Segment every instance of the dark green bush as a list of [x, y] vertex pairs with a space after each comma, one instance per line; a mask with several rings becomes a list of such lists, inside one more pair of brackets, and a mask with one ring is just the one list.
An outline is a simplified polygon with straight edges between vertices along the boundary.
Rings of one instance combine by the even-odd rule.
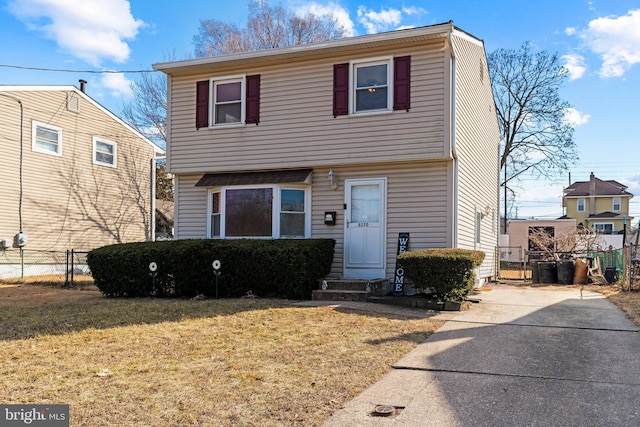
[[404, 269], [406, 277], [410, 280], [415, 288], [423, 291], [430, 290], [439, 301], [462, 301], [471, 291], [474, 285], [475, 279], [474, 269], [482, 264], [485, 256], [485, 252], [463, 249], [425, 249], [405, 252], [398, 256], [399, 261]]
[[[239, 297], [250, 291], [256, 296], [298, 299], [309, 299], [318, 280], [329, 273], [334, 254], [335, 241], [330, 239], [295, 239], [258, 240], [252, 239], [226, 240], [202, 239], [122, 244], [107, 246], [93, 250], [86, 257], [96, 284], [103, 294], [110, 297], [174, 296], [179, 297], [191, 297], [201, 294], [211, 297], [216, 296], [216, 278], [211, 264], [215, 259], [221, 262], [218, 290], [218, 297]], [[157, 264], [155, 283], [149, 268], [151, 261]]]

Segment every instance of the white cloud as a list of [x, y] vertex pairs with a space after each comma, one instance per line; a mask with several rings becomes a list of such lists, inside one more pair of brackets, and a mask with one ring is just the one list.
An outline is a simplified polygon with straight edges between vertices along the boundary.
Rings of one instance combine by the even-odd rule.
[[583, 76], [587, 69], [584, 63], [584, 59], [581, 55], [573, 54], [568, 54], [561, 57], [566, 61], [564, 66], [569, 72], [569, 80], [577, 80]]
[[571, 36], [575, 34], [577, 30], [575, 27], [567, 27], [565, 30], [565, 34], [569, 36]]
[[600, 55], [603, 62], [599, 74], [603, 77], [621, 77], [633, 65], [640, 62], [640, 9], [628, 11], [627, 15], [618, 17], [614, 16], [600, 18], [590, 21], [587, 29], [581, 32], [580, 36], [591, 51]]
[[101, 85], [111, 92], [111, 95], [117, 97], [123, 97], [130, 100], [133, 96], [133, 92], [131, 86], [132, 81], [128, 80], [123, 73], [106, 73], [102, 75], [101, 81]]
[[376, 12], [363, 6], [359, 6], [357, 12], [358, 20], [365, 28], [368, 34], [372, 34], [388, 30], [400, 24], [401, 22], [402, 12], [396, 9], [390, 8], [386, 10], [381, 8], [380, 12]]
[[325, 16], [329, 16], [335, 19], [339, 25], [345, 29], [345, 34], [348, 38], [357, 34], [354, 27], [354, 23], [349, 16], [348, 10], [341, 6], [333, 2], [330, 2], [325, 5], [313, 2], [298, 7], [296, 10], [296, 15], [302, 15], [309, 13], [320, 17]]
[[10, 12], [25, 23], [30, 30], [38, 31], [44, 33], [46, 37], [55, 41], [60, 48], [96, 67], [105, 59], [121, 63], [127, 60], [130, 54], [130, 49], [126, 41], [135, 38], [139, 29], [144, 25], [143, 21], [135, 19], [131, 14], [129, 0], [12, 0], [9, 4]]
[[426, 9], [414, 6], [408, 6], [410, 7], [403, 6], [402, 12], [407, 15], [412, 16], [410, 15], [415, 15], [422, 16], [423, 14], [427, 14], [428, 12]]
[[589, 120], [591, 116], [583, 113], [573, 108], [568, 108], [565, 112], [564, 117], [564, 121], [570, 124], [575, 127], [586, 124]]

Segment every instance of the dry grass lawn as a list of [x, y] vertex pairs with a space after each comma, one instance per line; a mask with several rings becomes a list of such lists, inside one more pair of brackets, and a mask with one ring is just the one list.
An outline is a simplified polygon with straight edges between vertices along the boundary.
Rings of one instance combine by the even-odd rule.
[[91, 286], [70, 289], [44, 285], [5, 283], [0, 285], [0, 403], [70, 403], [71, 425], [104, 426], [187, 426], [318, 426], [344, 404], [381, 377], [395, 361], [429, 336], [442, 322], [426, 319], [410, 319], [334, 309], [329, 307], [303, 308], [281, 300], [244, 299], [230, 300], [107, 299]]

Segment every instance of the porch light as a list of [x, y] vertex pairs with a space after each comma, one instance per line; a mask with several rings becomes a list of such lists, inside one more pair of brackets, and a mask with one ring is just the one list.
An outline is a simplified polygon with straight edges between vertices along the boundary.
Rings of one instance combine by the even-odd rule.
[[335, 174], [331, 168], [328, 174], [328, 176], [329, 182], [332, 190], [336, 190], [338, 186]]

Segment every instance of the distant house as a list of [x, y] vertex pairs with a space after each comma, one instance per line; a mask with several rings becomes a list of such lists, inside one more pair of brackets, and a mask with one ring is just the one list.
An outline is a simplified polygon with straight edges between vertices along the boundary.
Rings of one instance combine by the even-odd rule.
[[578, 181], [565, 188], [563, 198], [563, 206], [566, 210], [564, 218], [572, 218], [576, 220], [578, 226], [592, 229], [603, 234], [616, 234], [622, 232], [624, 220], [629, 225], [633, 217], [629, 217], [629, 202], [633, 195], [627, 191], [626, 186], [614, 180], [605, 181], [596, 177], [591, 173], [589, 181]]
[[164, 152], [82, 91], [73, 86], [0, 86], [0, 157], [2, 161], [3, 180], [0, 193], [0, 240], [3, 250], [12, 250], [16, 245], [15, 236], [22, 230], [25, 251], [64, 251], [68, 249], [89, 250], [106, 244], [151, 240], [153, 235], [154, 211], [153, 206], [154, 190], [151, 186], [154, 155]]
[[349, 278], [393, 278], [399, 233], [409, 233], [409, 250], [444, 247], [484, 250], [486, 258], [478, 272], [481, 279], [495, 276], [495, 250], [498, 240], [498, 147], [500, 138], [483, 41], [448, 23], [307, 45], [158, 64], [153, 67], [168, 74], [168, 135], [167, 168], [175, 177], [175, 238], [332, 238], [337, 242], [331, 276]]

